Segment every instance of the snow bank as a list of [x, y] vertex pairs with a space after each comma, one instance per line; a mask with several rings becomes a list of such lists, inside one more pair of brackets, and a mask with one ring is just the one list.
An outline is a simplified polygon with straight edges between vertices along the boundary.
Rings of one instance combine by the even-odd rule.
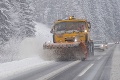
[[21, 74], [25, 73], [25, 72], [34, 70], [38, 68], [41, 68], [50, 64], [54, 62], [46, 61], [41, 60], [39, 57], [34, 57], [32, 58], [27, 58], [22, 60], [9, 62], [0, 64], [0, 80], [10, 80], [10, 78], [14, 77]]
[[18, 59], [19, 45], [21, 41], [21, 39], [12, 38], [8, 41], [10, 42], [8, 42], [3, 46], [4, 45], [0, 45], [0, 63], [8, 62], [16, 60], [18, 60]]
[[118, 43], [118, 46], [117, 44], [112, 57], [112, 62], [110, 63], [112, 63], [111, 67], [110, 80], [120, 80], [120, 70], [119, 72], [120, 68], [120, 60], [119, 62], [120, 58], [120, 45]]

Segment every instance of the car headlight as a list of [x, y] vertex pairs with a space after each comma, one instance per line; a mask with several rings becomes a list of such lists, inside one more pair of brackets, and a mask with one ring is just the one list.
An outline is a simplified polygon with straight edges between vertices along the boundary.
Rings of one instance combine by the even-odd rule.
[[103, 47], [103, 45], [100, 46]]

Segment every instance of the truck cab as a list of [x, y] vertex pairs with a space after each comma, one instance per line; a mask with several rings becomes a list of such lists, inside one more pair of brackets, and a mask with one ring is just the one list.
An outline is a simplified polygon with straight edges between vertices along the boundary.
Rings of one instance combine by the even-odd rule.
[[53, 42], [56, 43], [64, 43], [79, 42], [85, 42], [86, 43], [90, 40], [89, 33], [90, 30], [89, 30], [91, 27], [90, 22], [87, 22], [87, 20], [81, 19], [75, 19], [75, 18], [70, 16], [68, 19], [63, 20], [59, 20], [55, 21], [54, 25], [51, 31], [52, 34], [53, 32]]

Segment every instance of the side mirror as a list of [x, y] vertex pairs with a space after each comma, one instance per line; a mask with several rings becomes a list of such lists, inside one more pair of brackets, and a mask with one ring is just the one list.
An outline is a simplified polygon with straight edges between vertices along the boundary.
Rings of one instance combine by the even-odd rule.
[[52, 33], [53, 33], [53, 29], [49, 32]]
[[88, 28], [91, 29], [91, 25], [90, 22], [86, 22], [88, 23]]
[[54, 31], [55, 30], [51, 29], [50, 33], [54, 33]]

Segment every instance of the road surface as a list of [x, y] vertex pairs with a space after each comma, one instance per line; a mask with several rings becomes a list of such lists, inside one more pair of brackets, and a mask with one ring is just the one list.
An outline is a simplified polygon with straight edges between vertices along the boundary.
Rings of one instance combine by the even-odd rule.
[[113, 54], [116, 47], [116, 45], [111, 45], [113, 46], [109, 46], [109, 48], [104, 51], [95, 51], [95, 56], [87, 59], [88, 60], [83, 61], [77, 60], [79, 61], [60, 61], [59, 63], [59, 61], [41, 68], [41, 66], [39, 69], [39, 67], [33, 70], [27, 71], [23, 73], [13, 77], [13, 76], [8, 79], [13, 80], [110, 80], [110, 75], [112, 59]]

